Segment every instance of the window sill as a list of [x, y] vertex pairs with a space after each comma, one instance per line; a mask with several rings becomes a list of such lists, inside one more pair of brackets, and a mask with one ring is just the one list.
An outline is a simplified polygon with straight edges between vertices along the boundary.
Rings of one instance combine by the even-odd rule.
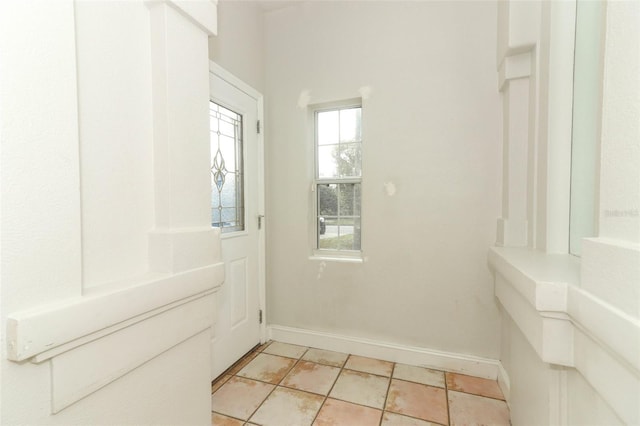
[[341, 263], [357, 263], [359, 264], [364, 263], [365, 259], [363, 258], [361, 253], [355, 255], [349, 256], [331, 254], [319, 253], [314, 253], [313, 255], [309, 256], [309, 260], [322, 261], [336, 262]]

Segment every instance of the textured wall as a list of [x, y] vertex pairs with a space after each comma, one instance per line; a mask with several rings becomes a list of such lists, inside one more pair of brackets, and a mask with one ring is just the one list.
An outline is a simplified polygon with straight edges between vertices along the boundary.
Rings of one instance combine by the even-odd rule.
[[[495, 76], [496, 4], [487, 2], [308, 2], [267, 13], [265, 23], [266, 45], [267, 183], [267, 288], [268, 320], [272, 324], [326, 331], [427, 348], [495, 358], [498, 354], [498, 316], [493, 297], [490, 275], [486, 265], [486, 249], [495, 241], [495, 219], [499, 211], [500, 189], [499, 100]], [[359, 97], [364, 86], [370, 94], [363, 102], [363, 147], [362, 240], [365, 262], [360, 264], [311, 261], [313, 217], [311, 185], [313, 174], [313, 146], [306, 110], [298, 107], [299, 96], [307, 89], [311, 104]], [[397, 190], [393, 196], [386, 194], [384, 183], [393, 182]]]
[[264, 26], [263, 9], [258, 1], [245, 1], [223, 0], [218, 3], [218, 35], [209, 39], [209, 58], [260, 92], [264, 92]]

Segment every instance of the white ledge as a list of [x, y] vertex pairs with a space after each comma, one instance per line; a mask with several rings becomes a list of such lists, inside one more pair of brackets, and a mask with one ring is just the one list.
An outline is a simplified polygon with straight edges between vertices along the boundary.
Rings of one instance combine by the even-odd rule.
[[[631, 401], [640, 387], [640, 319], [620, 308], [618, 299], [606, 300], [608, 286], [621, 281], [619, 277], [636, 277], [640, 248], [634, 245], [630, 247], [623, 242], [594, 239], [591, 244], [599, 246], [601, 250], [615, 251], [615, 256], [609, 256], [608, 260], [623, 259], [613, 270], [609, 264], [608, 274], [615, 277], [611, 281], [599, 276], [595, 284], [592, 269], [598, 269], [595, 256], [580, 259], [567, 255], [551, 255], [523, 248], [494, 247], [489, 250], [488, 259], [490, 267], [495, 275], [495, 294], [503, 307], [543, 362], [576, 368], [602, 397], [627, 424], [639, 424], [640, 412], [636, 401]], [[637, 281], [627, 283], [636, 286]]]
[[524, 248], [493, 247], [489, 251], [488, 259], [490, 267], [496, 274], [495, 287], [495, 295], [543, 361], [547, 363], [574, 367], [574, 330], [567, 312], [567, 289], [579, 282], [580, 261], [569, 255], [550, 255]]
[[7, 359], [14, 361], [22, 361], [34, 357], [37, 363], [60, 352], [57, 348], [67, 350], [85, 343], [89, 340], [100, 337], [97, 333], [103, 330], [113, 331], [119, 327], [129, 326], [133, 318], [143, 318], [145, 314], [151, 312], [157, 313], [159, 309], [165, 307], [170, 308], [182, 301], [217, 290], [224, 280], [224, 263], [219, 263], [177, 274], [151, 278], [134, 283], [129, 282], [126, 288], [119, 286], [104, 286], [106, 290], [60, 302], [55, 304], [10, 314], [7, 320]]
[[579, 330], [593, 340], [606, 346], [617, 360], [638, 374], [640, 369], [640, 321], [581, 287], [580, 276], [580, 259], [569, 255], [553, 255], [522, 248], [492, 247], [489, 251], [489, 265], [496, 275], [496, 296], [540, 356], [544, 362], [574, 367], [576, 363], [573, 352], [575, 328]]
[[492, 247], [489, 251], [488, 261], [491, 268], [500, 274], [515, 287], [522, 296], [538, 311], [567, 312], [567, 285], [579, 285], [580, 275], [580, 259], [570, 255], [551, 255], [523, 248]]

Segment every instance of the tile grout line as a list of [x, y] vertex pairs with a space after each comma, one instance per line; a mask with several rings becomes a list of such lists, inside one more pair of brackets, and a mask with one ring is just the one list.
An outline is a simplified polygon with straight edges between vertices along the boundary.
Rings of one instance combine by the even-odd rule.
[[212, 381], [212, 385], [222, 379], [226, 375], [235, 376], [235, 374], [229, 374], [233, 369], [239, 365], [256, 351], [263, 352], [258, 350], [263, 344], [259, 343], [252, 348], [235, 362]]
[[[259, 409], [261, 408], [266, 401], [277, 388], [278, 386], [279, 385], [275, 384], [258, 380], [255, 380], [263, 383], [267, 383], [274, 386], [273, 388], [256, 408], [248, 417], [245, 421], [245, 423], [248, 423]], [[264, 350], [268, 348], [271, 344], [271, 343], [261, 351], [260, 350], [260, 354], [264, 354]], [[238, 373], [242, 370], [240, 370], [236, 373]], [[254, 359], [257, 358], [258, 354]], [[267, 353], [267, 355], [271, 355], [269, 354]], [[239, 376], [237, 377], [241, 377], [243, 376]], [[246, 378], [244, 379], [248, 379], [250, 378]], [[252, 379], [250, 380], [254, 380], [256, 379]]]
[[244, 420], [240, 418], [236, 417], [226, 414], [215, 411], [212, 411], [212, 414], [216, 414], [233, 419], [242, 422], [243, 424], [247, 422], [248, 422], [248, 420]]
[[[442, 425], [436, 422], [418, 417], [405, 413], [400, 413], [386, 409], [386, 401], [387, 403], [389, 389], [388, 389], [387, 394], [385, 401], [385, 408], [383, 411], [383, 418], [385, 412], [390, 413], [424, 422], [433, 423], [431, 424]], [[394, 367], [390, 379], [389, 387], [390, 388], [391, 380], [394, 380], [418, 385], [425, 386], [438, 389], [445, 389], [445, 397], [447, 396], [446, 391], [446, 379], [445, 382], [445, 388], [441, 388], [441, 387], [414, 381], [396, 378], [392, 376], [395, 372], [395, 369], [398, 363], [394, 363]], [[445, 371], [431, 369], [429, 370], [442, 372], [444, 377]], [[448, 426], [449, 424], [448, 422], [447, 425], [442, 426]], [[424, 366], [419, 368], [425, 368]], [[448, 409], [447, 412], [448, 415]]]
[[334, 380], [332, 385], [325, 396], [323, 401], [311, 424], [312, 426], [315, 421], [316, 421], [318, 416], [320, 412], [324, 406], [330, 394], [334, 388], [337, 381], [340, 376], [345, 368], [344, 367], [351, 356], [351, 354], [346, 354], [348, 355], [347, 357], [340, 368], [340, 370], [336, 376]]
[[[324, 405], [342, 372], [346, 370], [358, 373], [367, 374], [377, 377], [389, 379], [389, 381], [385, 395], [385, 400], [383, 404], [383, 408], [378, 408], [355, 402], [335, 397], [331, 399], [366, 408], [377, 410], [381, 412], [380, 426], [383, 420], [384, 413], [388, 412], [410, 418], [421, 421], [427, 421], [427, 420], [404, 413], [398, 413], [391, 411], [385, 409], [392, 378], [396, 380], [430, 387], [444, 389], [437, 386], [428, 385], [420, 382], [415, 382], [410, 380], [396, 379], [393, 376], [397, 362], [385, 361], [393, 363], [393, 367], [389, 377], [364, 371], [350, 369], [345, 367], [349, 359], [354, 354], [348, 354], [348, 356], [340, 370], [331, 388], [327, 394], [320, 408], [321, 410]], [[314, 419], [314, 422], [316, 420], [320, 410], [319, 410]], [[442, 424], [429, 421], [428, 422], [439, 425]], [[445, 371], [433, 370], [442, 372], [444, 376]], [[319, 363], [313, 362], [319, 365], [325, 365]]]
[[[256, 408], [244, 423], [248, 423], [256, 413], [264, 404], [280, 385], [282, 382], [298, 363], [306, 351], [301, 355], [301, 356], [283, 376], [278, 383], [274, 384], [269, 382], [264, 382], [260, 380], [256, 380], [257, 381], [274, 385], [274, 387], [267, 395], [264, 399]], [[267, 353], [266, 353], [266, 355], [279, 356]], [[285, 357], [282, 358], [294, 359], [295, 358]], [[264, 354], [264, 350], [259, 352]], [[253, 380], [253, 379], [243, 377], [243, 378]]]
[[463, 394], [492, 400], [496, 401], [505, 402], [506, 404], [506, 400], [504, 399], [493, 397], [476, 393], [469, 392], [460, 390], [456, 390], [452, 389], [451, 391]]
[[[355, 354], [347, 354], [348, 356], [340, 368], [340, 372], [338, 374], [321, 407], [321, 410], [329, 396], [331, 392], [335, 386], [339, 377], [344, 371], [348, 371], [362, 374], [366, 374], [377, 377], [382, 378], [389, 379], [389, 382], [387, 386], [387, 391], [385, 394], [385, 401], [382, 408], [378, 408], [367, 405], [361, 403], [350, 401], [336, 397], [331, 398], [348, 404], [355, 405], [365, 408], [381, 411], [381, 415], [380, 424], [384, 415], [385, 410], [386, 400], [388, 393], [393, 372], [396, 363], [392, 363], [393, 365], [392, 371], [389, 376], [386, 376], [365, 371], [356, 370], [348, 368], [346, 366], [349, 360]], [[314, 422], [317, 418], [317, 414], [314, 420]], [[384, 361], [383, 359], [378, 361]]]
[[[486, 395], [465, 390], [452, 389], [452, 391], [460, 393], [482, 397], [505, 402], [506, 404], [506, 399], [504, 395], [498, 385], [498, 390], [499, 388], [501, 394], [503, 398]], [[445, 374], [446, 379], [446, 374], [469, 377], [473, 379], [479, 379], [488, 381], [494, 383], [498, 384], [498, 383], [497, 380], [486, 379], [481, 377], [476, 376], [472, 376], [467, 374], [452, 372], [447, 371]]]
[[[263, 345], [258, 344], [251, 350], [230, 367], [228, 370], [232, 370], [235, 366], [240, 364], [244, 360], [250, 356], [255, 352], [257, 353], [247, 364], [247, 365], [255, 359], [266, 347], [262, 350], [257, 350]], [[225, 414], [216, 412], [212, 409], [212, 413], [214, 412], [225, 416], [239, 420], [245, 424], [249, 422], [251, 418], [255, 413], [262, 405], [275, 389], [278, 386], [274, 386], [274, 388], [267, 396], [249, 416], [247, 419], [242, 419]], [[225, 383], [225, 384], [234, 377], [238, 377], [244, 379], [249, 379], [244, 377], [237, 375], [246, 365], [240, 369], [233, 374], [231, 376]], [[222, 388], [223, 384], [216, 392]], [[262, 383], [266, 383], [268, 382], [259, 381]], [[222, 377], [225, 376], [223, 372]], [[269, 384], [273, 385], [272, 383], [268, 383]]]
[[447, 408], [447, 425], [451, 425], [451, 417], [450, 410], [449, 397], [449, 393], [447, 376], [448, 372], [444, 372], [444, 376], [445, 394], [445, 401]]
[[385, 394], [385, 398], [383, 403], [382, 412], [379, 424], [381, 426], [384, 418], [385, 411], [387, 411], [386, 409], [391, 385], [397, 364], [398, 363], [394, 362], [392, 368], [387, 386], [387, 389]]

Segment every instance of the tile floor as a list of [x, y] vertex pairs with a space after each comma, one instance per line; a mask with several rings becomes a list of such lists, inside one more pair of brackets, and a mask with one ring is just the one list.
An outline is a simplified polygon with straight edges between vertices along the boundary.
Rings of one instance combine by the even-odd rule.
[[253, 350], [212, 383], [212, 425], [223, 426], [257, 425], [290, 426], [312, 425], [317, 426], [412, 426], [436, 424], [447, 425], [510, 425], [509, 411], [496, 381], [334, 352], [275, 342], [269, 342]]

